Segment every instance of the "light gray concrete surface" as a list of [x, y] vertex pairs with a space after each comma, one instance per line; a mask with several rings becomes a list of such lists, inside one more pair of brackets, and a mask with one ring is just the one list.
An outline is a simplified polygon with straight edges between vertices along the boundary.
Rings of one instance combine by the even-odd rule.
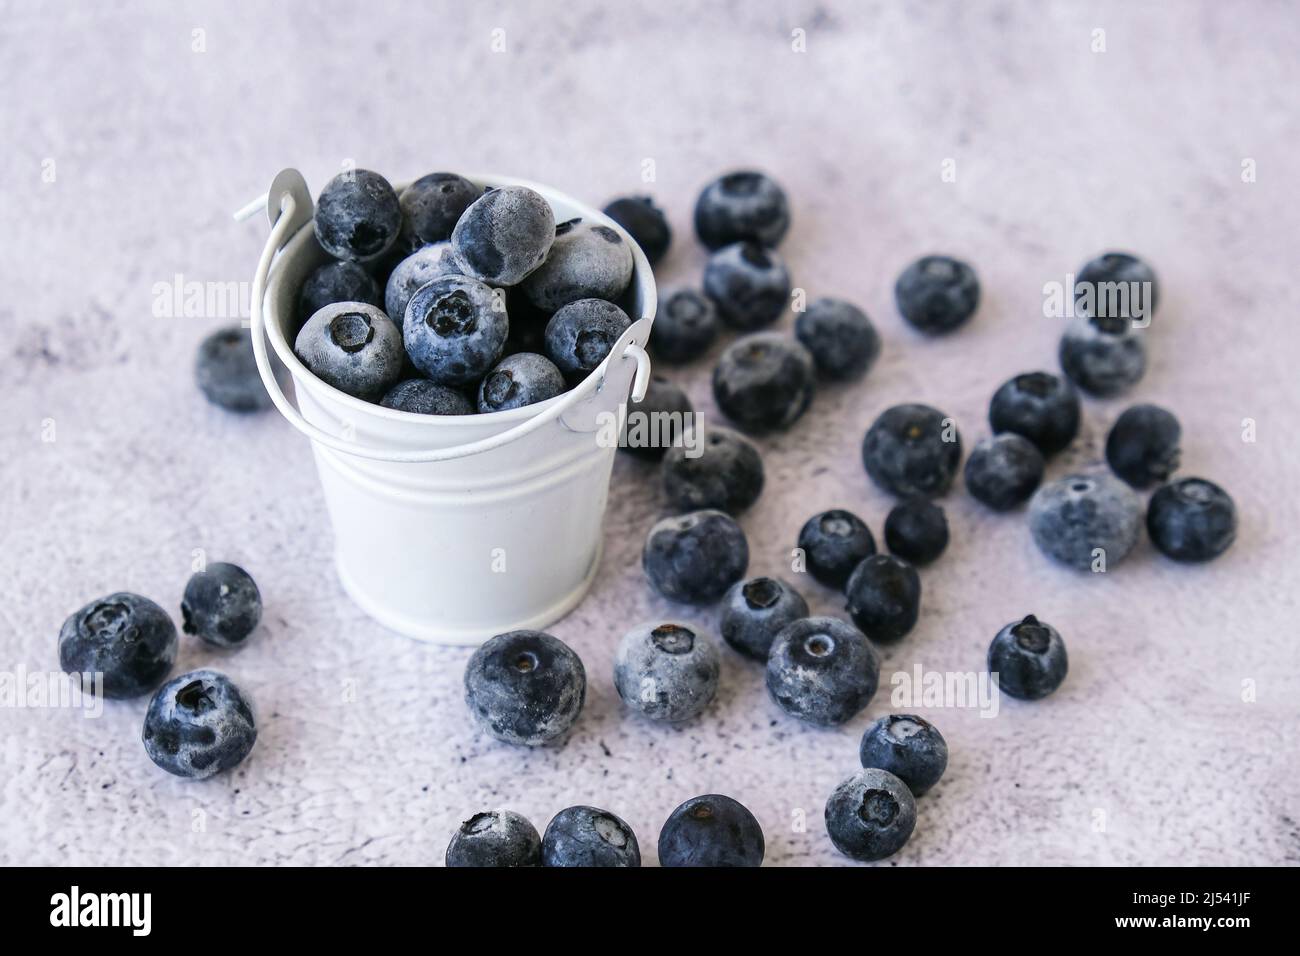
[[[220, 666], [253, 695], [261, 722], [257, 750], [236, 772], [195, 785], [152, 767], [138, 741], [146, 700], [110, 703], [98, 720], [60, 709], [0, 709], [0, 863], [438, 864], [456, 822], [482, 807], [513, 807], [539, 826], [567, 804], [595, 803], [630, 821], [651, 864], [660, 823], [686, 797], [715, 790], [737, 796], [762, 820], [771, 864], [839, 864], [821, 822], [825, 796], [856, 768], [858, 734], [889, 706], [894, 671], [979, 672], [992, 634], [1028, 611], [1055, 623], [1070, 646], [1071, 674], [1057, 695], [1034, 705], [1006, 702], [991, 720], [968, 708], [918, 708], [944, 731], [953, 753], [946, 778], [920, 802], [918, 830], [894, 864], [1251, 864], [1300, 862], [1300, 781], [1297, 770], [1295, 250], [1300, 19], [1287, 3], [785, 3], [610, 5], [242, 4], [5, 5], [0, 26], [3, 377], [0, 668], [53, 669], [59, 623], [83, 602], [118, 588], [140, 591], [176, 612], [195, 549], [247, 566], [266, 595], [265, 624], [249, 648], [223, 655], [184, 638], [178, 667]], [[1081, 439], [1048, 473], [1096, 461], [1109, 423], [1133, 400], [1170, 407], [1184, 424], [1184, 471], [1222, 482], [1242, 515], [1236, 547], [1208, 567], [1179, 567], [1143, 544], [1105, 576], [1053, 567], [1033, 547], [1023, 514], [988, 515], [957, 485], [945, 499], [954, 542], [924, 579], [922, 620], [908, 639], [885, 651], [884, 687], [866, 713], [837, 731], [799, 727], [767, 699], [760, 670], [727, 652], [720, 696], [702, 719], [678, 730], [648, 725], [622, 712], [610, 678], [613, 647], [629, 622], [673, 614], [713, 627], [713, 611], [683, 612], [649, 594], [637, 561], [644, 533], [663, 507], [654, 468], [620, 460], [610, 495], [605, 560], [589, 599], [552, 630], [582, 654], [591, 678], [585, 713], [565, 745], [523, 753], [477, 734], [459, 697], [466, 651], [414, 644], [371, 623], [340, 592], [309, 446], [277, 416], [235, 417], [205, 404], [191, 382], [194, 346], [228, 316], [156, 316], [156, 283], [248, 281], [265, 234], [265, 222], [232, 223], [229, 213], [293, 164], [316, 190], [347, 160], [402, 179], [437, 169], [493, 169], [542, 181], [594, 202], [647, 189], [669, 211], [677, 236], [661, 284], [697, 283], [704, 256], [689, 231], [693, 198], [706, 179], [737, 164], [767, 168], [788, 188], [795, 223], [782, 248], [800, 288], [851, 298], [871, 314], [884, 337], [884, 356], [863, 383], [821, 390], [810, 413], [786, 434], [762, 440], [769, 485], [744, 520], [756, 572], [785, 573], [797, 529], [811, 512], [838, 504], [863, 514], [878, 535], [890, 501], [866, 480], [857, 451], [865, 427], [888, 404], [925, 400], [957, 418], [968, 448], [986, 432], [987, 398], [1012, 373], [1054, 366], [1060, 320], [1043, 318], [1043, 288], [1111, 246], [1148, 256], [1163, 283], [1147, 376], [1130, 396], [1086, 403]], [[931, 342], [908, 332], [892, 307], [892, 280], [911, 258], [935, 250], [974, 262], [985, 294], [976, 320], [959, 334]], [[707, 360], [676, 375], [710, 414]], [[842, 599], [810, 582], [804, 588], [816, 612], [842, 613]]]

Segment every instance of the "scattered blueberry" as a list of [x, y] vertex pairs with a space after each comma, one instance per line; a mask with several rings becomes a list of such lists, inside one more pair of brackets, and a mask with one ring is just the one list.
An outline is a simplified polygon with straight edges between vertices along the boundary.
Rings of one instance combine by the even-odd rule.
[[916, 818], [915, 800], [911, 792], [899, 778], [886, 770], [871, 768], [862, 770], [839, 785], [828, 800], [825, 810], [825, 819], [828, 835], [837, 850], [854, 860], [865, 862], [880, 860], [892, 855], [905, 845], [915, 828]]
[[1031, 500], [1029, 513], [1031, 532], [1039, 548], [1051, 558], [1081, 570], [1089, 570], [1098, 557], [1104, 557], [1103, 570], [1121, 561], [1131, 550], [1138, 540], [1141, 524], [1141, 500], [1127, 485], [1106, 473], [1070, 475], [1042, 486]]
[[716, 647], [705, 635], [683, 624], [663, 623], [636, 626], [624, 636], [615, 652], [614, 681], [618, 694], [627, 706], [652, 720], [675, 722], [687, 721], [699, 715], [714, 698], [719, 681], [720, 661]]
[[917, 566], [928, 564], [939, 557], [945, 549], [949, 540], [949, 533], [946, 517], [941, 507], [922, 495], [901, 501], [892, 508], [886, 519], [884, 530], [885, 543], [890, 552]]
[[588, 806], [574, 806], [561, 811], [553, 818], [547, 827], [541, 844], [542, 864], [547, 867], [639, 867], [641, 863], [638, 842], [630, 826], [624, 821], [608, 811]]
[[1066, 448], [1078, 433], [1080, 419], [1080, 404], [1078, 396], [1067, 380], [1046, 372], [1034, 372], [1018, 375], [1003, 384], [995, 393], [990, 404], [989, 421], [994, 433], [1012, 432], [1023, 436], [1033, 442], [1044, 456], [1049, 456]]
[[694, 212], [695, 229], [702, 243], [712, 249], [743, 241], [752, 241], [770, 247], [778, 245], [789, 227], [790, 216], [786, 194], [773, 179], [763, 173], [752, 171], [735, 171], [724, 175], [709, 183], [700, 194]]
[[1167, 480], [1179, 466], [1181, 429], [1176, 416], [1161, 407], [1149, 404], [1134, 405], [1122, 413], [1108, 434], [1105, 449], [1107, 462], [1116, 475], [1136, 488], [1144, 488]]
[[[299, 327], [323, 307], [340, 302], [360, 302], [377, 307], [384, 306], [383, 295], [378, 284], [370, 273], [356, 262], [344, 260], [330, 260], [310, 273], [300, 289], [297, 310]], [[399, 316], [394, 320], [401, 322]]]
[[860, 745], [860, 759], [863, 767], [881, 769], [893, 774], [905, 784], [916, 798], [921, 796], [938, 782], [946, 769], [948, 758], [947, 744], [940, 732], [926, 720], [914, 715], [893, 714], [877, 719], [865, 732]]
[[467, 706], [482, 728], [497, 740], [513, 744], [537, 746], [559, 737], [577, 720], [585, 699], [586, 675], [581, 659], [565, 644], [551, 635], [536, 630], [517, 630], [493, 637], [478, 648], [468, 662], [464, 680]]
[[660, 864], [664, 867], [760, 867], [765, 851], [765, 843], [761, 826], [750, 811], [732, 797], [716, 794], [707, 794], [687, 800], [673, 811], [661, 829], [657, 847]]
[[750, 241], [726, 246], [713, 253], [706, 264], [703, 280], [704, 293], [715, 303], [719, 315], [726, 324], [741, 331], [753, 331], [775, 322], [785, 308], [791, 289], [791, 280], [785, 263], [775, 251]]
[[176, 659], [178, 640], [175, 624], [162, 608], [148, 599], [133, 593], [117, 592], [85, 605], [66, 619], [59, 634], [59, 657], [62, 670], [71, 674], [103, 675], [103, 697], [117, 699], [137, 697], [157, 686], [170, 670]]
[[419, 288], [408, 304], [403, 332], [406, 350], [413, 364], [431, 380], [441, 385], [462, 386], [477, 382], [498, 362], [503, 352], [509, 325], [502, 297], [482, 282], [465, 276], [449, 275], [435, 280]]
[[1086, 263], [1079, 272], [1075, 280], [1076, 305], [1082, 313], [1104, 319], [1138, 320], [1143, 326], [1148, 323], [1158, 304], [1158, 284], [1152, 268], [1141, 259], [1127, 253], [1111, 252], [1099, 256]]
[[1060, 343], [1059, 358], [1063, 370], [1075, 385], [1094, 396], [1107, 397], [1120, 393], [1140, 380], [1146, 370], [1146, 346], [1144, 329], [1133, 326], [1125, 320], [1104, 320], [1083, 317], [1072, 320], [1064, 332]]
[[223, 562], [216, 562], [193, 574], [186, 586], [181, 606], [184, 632], [198, 636], [210, 644], [222, 647], [240, 647], [261, 620], [262, 601], [259, 589], [251, 576], [240, 566]]
[[397, 195], [388, 181], [377, 173], [355, 168], [335, 176], [321, 192], [315, 210], [314, 229], [317, 240], [326, 252], [338, 259], [364, 262], [377, 259], [387, 251], [397, 238], [402, 224], [402, 213]]
[[[449, 240], [456, 224], [467, 208], [482, 195], [482, 189], [462, 176], [448, 172], [436, 172], [421, 177], [408, 186], [400, 195], [399, 202], [403, 217], [402, 236], [409, 248]], [[400, 321], [400, 317], [390, 312], [395, 321]]]
[[523, 280], [521, 287], [526, 296], [542, 311], [553, 312], [570, 303], [584, 299], [617, 300], [627, 288], [633, 274], [633, 259], [630, 246], [616, 230], [606, 225], [575, 219], [557, 225], [555, 238], [545, 261]]
[[671, 600], [696, 604], [708, 603], [721, 597], [733, 583], [743, 577], [749, 561], [749, 549], [744, 533], [731, 517], [720, 511], [706, 510], [663, 519], [653, 526], [647, 537], [642, 556], [643, 569], [655, 590]]
[[764, 486], [764, 471], [762, 459], [756, 447], [740, 434], [728, 428], [715, 426], [705, 430], [702, 442], [698, 444], [696, 456], [690, 447], [695, 442], [685, 442], [672, 447], [665, 453], [661, 472], [664, 490], [670, 506], [679, 512], [715, 509], [735, 515], [745, 510], [757, 500]]
[[541, 354], [522, 352], [507, 356], [483, 378], [478, 391], [478, 411], [484, 413], [513, 409], [545, 401], [563, 392], [566, 388], [563, 376], [551, 361]]
[[462, 823], [457, 830], [447, 848], [445, 860], [447, 867], [465, 868], [484, 867], [537, 867], [542, 865], [542, 851], [541, 840], [532, 824], [520, 814], [507, 810], [493, 810], [478, 813]]
[[627, 314], [615, 304], [600, 299], [586, 298], [570, 303], [559, 309], [546, 325], [545, 336], [546, 352], [562, 373], [571, 378], [582, 378], [595, 369], [607, 356], [618, 339], [633, 324]]
[[856, 378], [867, 372], [879, 355], [881, 347], [880, 338], [874, 326], [864, 312], [852, 304], [839, 299], [823, 298], [812, 303], [795, 321], [795, 334], [798, 341], [808, 349], [820, 374], [830, 379], [845, 380]]
[[702, 355], [712, 344], [719, 334], [719, 324], [716, 307], [711, 299], [691, 289], [678, 289], [660, 301], [649, 341], [656, 358], [672, 364], [688, 362]]
[[996, 635], [988, 651], [988, 668], [990, 673], [997, 675], [997, 684], [1004, 693], [1021, 700], [1037, 700], [1055, 691], [1066, 677], [1068, 666], [1065, 644], [1055, 628], [1039, 621], [1034, 615], [1029, 615], [1020, 621], [1006, 625]]
[[921, 258], [907, 267], [899, 276], [895, 285], [895, 299], [902, 317], [921, 332], [932, 335], [948, 333], [966, 323], [975, 312], [980, 299], [980, 286], [973, 269], [967, 264], [951, 257], [934, 255]]
[[147, 754], [158, 767], [174, 775], [192, 779], [205, 779], [239, 764], [253, 748], [257, 735], [254, 716], [247, 698], [225, 674], [209, 669], [201, 669], [177, 677], [160, 687], [150, 702], [143, 725], [142, 740]]
[[873, 640], [882, 642], [900, 639], [912, 630], [918, 619], [922, 584], [914, 567], [897, 556], [876, 554], [863, 560], [850, 577], [845, 587], [848, 610], [858, 628]]
[[1028, 500], [1042, 480], [1045, 466], [1042, 454], [1030, 440], [1016, 433], [1007, 432], [980, 440], [972, 451], [965, 464], [964, 476], [967, 489], [973, 497], [988, 507], [998, 511], [1010, 510]]
[[385, 394], [380, 404], [387, 408], [420, 414], [435, 415], [466, 415], [475, 413], [475, 407], [464, 394], [455, 388], [436, 384], [426, 379], [408, 379], [397, 384]]
[[661, 460], [669, 448], [680, 445], [694, 418], [693, 407], [685, 392], [677, 385], [660, 376], [652, 375], [641, 402], [629, 405], [619, 448], [640, 458], [655, 461]]
[[1149, 501], [1146, 519], [1148, 533], [1155, 547], [1167, 556], [1179, 561], [1198, 562], [1213, 559], [1228, 549], [1235, 539], [1237, 521], [1235, 504], [1229, 495], [1219, 486], [1207, 480], [1189, 477], [1180, 479], [1158, 488]]
[[386, 313], [400, 328], [404, 327], [405, 313], [410, 300], [420, 287], [434, 280], [445, 276], [458, 274], [459, 269], [451, 253], [451, 244], [445, 241], [421, 247], [400, 261], [389, 276], [384, 295], [384, 305]]
[[854, 570], [863, 559], [876, 553], [876, 542], [869, 528], [857, 515], [842, 509], [832, 509], [813, 516], [803, 526], [798, 537], [798, 546], [803, 552], [807, 569], [817, 581], [841, 591]]
[[257, 369], [251, 337], [248, 331], [236, 325], [217, 330], [205, 338], [198, 349], [195, 365], [195, 378], [199, 388], [210, 402], [228, 410], [239, 412], [261, 411], [270, 408], [272, 403]]
[[548, 202], [533, 190], [520, 186], [502, 186], [488, 191], [467, 208], [455, 226], [451, 239], [456, 257], [466, 275], [496, 286], [516, 285], [543, 263], [556, 236], [554, 214]]
[[766, 669], [766, 686], [773, 700], [789, 715], [823, 727], [841, 725], [863, 710], [877, 691], [880, 659], [862, 631], [836, 618], [815, 616], [794, 620], [777, 634], [771, 646]]
[[805, 348], [775, 332], [747, 335], [732, 343], [723, 353], [712, 377], [713, 393], [718, 406], [734, 422], [745, 431], [760, 432], [790, 427], [805, 412], [812, 400], [814, 388], [813, 362]]
[[650, 197], [634, 196], [612, 200], [603, 210], [606, 215], [624, 228], [641, 249], [652, 266], [662, 259], [669, 247], [671, 240], [671, 230], [665, 215], [652, 201]]
[[314, 314], [298, 333], [294, 346], [295, 354], [311, 372], [327, 384], [357, 398], [372, 400], [382, 396], [401, 376], [405, 358], [400, 330], [382, 310], [362, 303], [346, 302], [327, 306]]
[[902, 404], [886, 409], [872, 424], [864, 437], [862, 455], [865, 468], [872, 480], [883, 489], [901, 497], [941, 495], [948, 490], [962, 457], [960, 434], [952, 420], [936, 409], [922, 404]]
[[770, 577], [756, 577], [735, 584], [727, 591], [720, 621], [720, 629], [723, 637], [732, 648], [755, 660], [766, 663], [774, 638], [786, 625], [809, 615], [809, 607], [801, 595], [788, 582]]

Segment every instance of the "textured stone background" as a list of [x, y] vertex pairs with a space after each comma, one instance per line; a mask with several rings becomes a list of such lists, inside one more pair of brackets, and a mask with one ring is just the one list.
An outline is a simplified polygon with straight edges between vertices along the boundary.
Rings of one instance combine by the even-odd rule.
[[[654, 192], [678, 231], [662, 283], [697, 282], [703, 257], [689, 233], [689, 209], [702, 182], [737, 163], [770, 169], [790, 192], [795, 224], [783, 247], [799, 287], [860, 302], [886, 339], [883, 359], [862, 384], [821, 391], [810, 414], [787, 434], [763, 441], [769, 488], [745, 519], [757, 572], [781, 573], [800, 523], [814, 510], [837, 505], [858, 510], [878, 532], [890, 502], [867, 482], [856, 452], [867, 423], [890, 403], [925, 400], [957, 418], [968, 446], [984, 434], [987, 398], [1012, 373], [1054, 365], [1059, 321], [1042, 318], [1042, 288], [1109, 246], [1147, 255], [1164, 281], [1147, 376], [1131, 397], [1088, 404], [1074, 460], [1093, 463], [1110, 422], [1132, 400], [1158, 401], [1184, 424], [1184, 471], [1221, 481], [1236, 497], [1242, 518], [1237, 546], [1210, 567], [1176, 567], [1143, 543], [1124, 566], [1082, 576], [1048, 564], [1032, 547], [1022, 514], [986, 515], [957, 486], [946, 499], [954, 544], [925, 576], [923, 617], [913, 634], [886, 654], [886, 670], [978, 670], [996, 629], [1031, 610], [1061, 627], [1071, 651], [1070, 679], [1053, 698], [983, 719], [973, 710], [926, 710], [952, 746], [948, 776], [921, 804], [917, 834], [893, 863], [1257, 864], [1300, 861], [1295, 544], [1295, 268], [1300, 18], [1284, 3], [657, 4], [642, 12], [584, 2], [459, 6], [212, 4], [6, 5], [0, 23], [3, 256], [0, 527], [4, 536], [0, 668], [50, 669], [60, 621], [83, 602], [114, 589], [135, 589], [176, 610], [195, 548], [250, 568], [267, 598], [265, 625], [251, 647], [228, 656], [183, 641], [179, 666], [219, 665], [253, 694], [261, 719], [257, 750], [235, 773], [195, 786], [156, 771], [137, 740], [146, 701], [111, 704], [98, 721], [60, 710], [0, 710], [0, 863], [438, 863], [456, 821], [485, 806], [512, 806], [541, 826], [564, 805], [593, 802], [629, 820], [650, 863], [659, 824], [682, 799], [709, 790], [736, 795], [762, 820], [771, 864], [837, 864], [820, 818], [826, 795], [855, 768], [859, 732], [890, 707], [885, 692], [851, 725], [828, 732], [797, 726], [766, 699], [759, 670], [727, 654], [722, 691], [706, 717], [679, 730], [645, 725], [621, 712], [610, 678], [611, 649], [628, 621], [682, 613], [648, 594], [636, 560], [644, 532], [662, 507], [654, 470], [620, 460], [608, 514], [606, 559], [589, 600], [552, 630], [582, 653], [592, 679], [585, 715], [565, 745], [524, 754], [477, 735], [458, 697], [466, 651], [418, 645], [372, 625], [341, 594], [308, 445], [274, 414], [242, 419], [208, 406], [191, 385], [192, 350], [224, 317], [153, 317], [155, 282], [249, 280], [266, 228], [228, 216], [286, 164], [301, 167], [315, 191], [348, 159], [402, 179], [441, 168], [494, 169], [546, 182], [593, 201], [640, 189], [641, 160], [656, 161]], [[974, 262], [985, 290], [977, 320], [952, 338], [925, 342], [903, 327], [891, 303], [892, 280], [909, 259], [936, 249]], [[680, 375], [700, 407], [711, 412], [705, 361]], [[807, 583], [816, 611], [840, 612], [836, 595]], [[791, 52], [793, 28], [807, 30], [807, 53]], [[957, 182], [941, 182], [940, 162], [956, 159]], [[1245, 417], [1257, 420], [1258, 442], [1241, 441]], [[495, 27], [505, 28], [507, 52], [490, 52]], [[1257, 161], [1258, 182], [1241, 182], [1246, 157]], [[1094, 28], [1105, 29], [1106, 52], [1091, 52]]]

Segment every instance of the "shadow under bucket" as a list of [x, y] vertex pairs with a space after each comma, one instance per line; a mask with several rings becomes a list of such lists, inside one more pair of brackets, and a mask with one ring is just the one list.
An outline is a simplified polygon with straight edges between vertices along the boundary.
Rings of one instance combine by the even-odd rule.
[[[603, 519], [616, 444], [607, 440], [621, 429], [627, 398], [642, 399], [650, 366], [645, 350], [656, 306], [655, 282], [648, 260], [623, 229], [598, 211], [548, 187], [503, 176], [467, 176], [479, 186], [524, 185], [551, 203], [557, 223], [579, 217], [615, 228], [632, 247], [635, 271], [622, 305], [635, 320], [600, 366], [574, 388], [543, 403], [488, 415], [434, 416], [397, 411], [351, 397], [316, 378], [293, 354], [298, 290], [311, 270], [330, 259], [315, 240], [312, 198], [299, 172], [289, 169], [277, 176], [266, 200], [272, 230], [253, 281], [252, 336], [259, 369], [274, 403], [291, 423], [310, 438], [335, 537], [335, 562], [343, 587], [362, 610], [387, 627], [416, 639], [451, 644], [476, 644], [506, 630], [547, 627], [581, 601], [596, 574], [601, 554]], [[265, 347], [266, 338], [293, 379], [297, 409], [280, 390]]]

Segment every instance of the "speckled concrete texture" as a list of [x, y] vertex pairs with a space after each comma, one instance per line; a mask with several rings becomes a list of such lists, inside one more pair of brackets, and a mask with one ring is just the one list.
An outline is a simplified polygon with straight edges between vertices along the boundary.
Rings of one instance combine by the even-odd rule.
[[[63, 617], [103, 592], [135, 589], [176, 613], [196, 551], [249, 568], [266, 598], [263, 625], [245, 649], [224, 653], [183, 638], [178, 668], [219, 667], [251, 695], [260, 721], [256, 750], [236, 771], [196, 785], [158, 771], [139, 741], [147, 699], [109, 703], [98, 720], [64, 709], [0, 708], [0, 863], [439, 864], [454, 826], [480, 808], [511, 807], [542, 828], [565, 805], [595, 804], [629, 821], [651, 865], [659, 826], [683, 799], [712, 790], [738, 797], [764, 825], [768, 864], [841, 864], [821, 820], [826, 796], [857, 769], [858, 736], [889, 704], [895, 673], [981, 671], [988, 643], [1001, 626], [1032, 612], [1060, 629], [1069, 647], [1070, 674], [1058, 694], [1032, 705], [1007, 700], [991, 719], [975, 708], [911, 706], [943, 731], [952, 752], [946, 777], [919, 801], [916, 833], [891, 864], [1251, 864], [1300, 862], [1295, 410], [1299, 405], [1294, 307], [1300, 16], [1286, 3], [932, 3], [528, 4], [215, 4], [11, 5], [0, 18], [0, 198], [7, 240], [0, 270], [4, 413], [0, 419], [1, 671], [53, 669]], [[1131, 401], [1157, 402], [1183, 422], [1183, 474], [1206, 476], [1234, 494], [1242, 522], [1235, 547], [1207, 567], [1174, 565], [1143, 540], [1124, 564], [1103, 575], [1070, 572], [1037, 553], [1022, 511], [993, 516], [956, 485], [945, 498], [953, 544], [924, 577], [919, 626], [884, 654], [881, 691], [863, 714], [835, 731], [796, 725], [766, 698], [762, 669], [724, 648], [720, 694], [702, 718], [678, 729], [624, 714], [612, 684], [612, 654], [624, 629], [640, 619], [684, 618], [716, 630], [715, 610], [687, 611], [650, 595], [638, 564], [644, 533], [665, 508], [654, 467], [620, 459], [613, 476], [603, 565], [588, 600], [551, 630], [581, 653], [591, 680], [584, 714], [565, 744], [525, 753], [479, 734], [460, 699], [467, 650], [425, 646], [383, 631], [347, 601], [331, 569], [331, 538], [307, 443], [274, 413], [240, 418], [206, 404], [192, 382], [194, 349], [232, 310], [162, 308], [176, 282], [248, 283], [267, 227], [229, 217], [288, 164], [300, 167], [315, 191], [348, 162], [405, 180], [435, 170], [494, 170], [548, 183], [593, 202], [648, 190], [677, 230], [661, 284], [698, 283], [705, 254], [690, 236], [690, 209], [702, 184], [737, 164], [768, 169], [789, 192], [794, 224], [781, 247], [797, 287], [858, 302], [882, 331], [883, 355], [864, 382], [824, 389], [790, 432], [760, 439], [768, 487], [744, 518], [755, 571], [791, 578], [789, 550], [809, 514], [835, 505], [861, 513], [879, 537], [890, 501], [865, 478], [858, 449], [868, 423], [889, 404], [924, 401], [957, 418], [968, 449], [985, 433], [988, 397], [1013, 373], [1054, 366], [1062, 320], [1043, 317], [1044, 289], [1109, 247], [1147, 256], [1163, 282], [1146, 377], [1130, 396], [1086, 403], [1080, 439], [1049, 465], [1049, 478], [1099, 462], [1107, 427]], [[892, 307], [892, 280], [912, 258], [931, 251], [970, 260], [984, 287], [979, 313], [958, 335], [927, 341], [906, 328]], [[710, 414], [709, 373], [725, 341], [706, 360], [673, 375]], [[796, 574], [815, 613], [843, 614], [843, 599]]]

